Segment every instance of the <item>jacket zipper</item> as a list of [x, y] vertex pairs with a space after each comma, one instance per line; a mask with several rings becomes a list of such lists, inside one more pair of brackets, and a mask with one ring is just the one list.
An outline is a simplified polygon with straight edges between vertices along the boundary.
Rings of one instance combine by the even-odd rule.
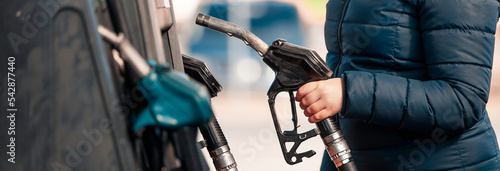
[[339, 59], [338, 59], [336, 67], [334, 72], [334, 76], [337, 77], [338, 75], [340, 64], [342, 60], [343, 56], [343, 49], [342, 45], [341, 36], [342, 23], [344, 19], [348, 5], [350, 1], [351, 0], [346, 0], [345, 4], [344, 4], [340, 20], [338, 26], [337, 34], [337, 38], [339, 49]]

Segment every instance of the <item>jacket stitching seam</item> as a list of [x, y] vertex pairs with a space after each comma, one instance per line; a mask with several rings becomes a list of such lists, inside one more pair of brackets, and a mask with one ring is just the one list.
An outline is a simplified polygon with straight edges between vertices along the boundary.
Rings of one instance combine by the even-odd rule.
[[426, 2], [425, 1], [427, 0], [418, 0], [417, 3], [417, 7], [419, 7], [419, 10], [422, 4], [422, 1]]
[[[457, 129], [461, 129], [460, 131], [462, 132], [466, 130], [467, 126], [465, 122], [466, 114], [467, 113], [464, 104], [464, 102], [460, 99], [459, 94], [463, 96], [463, 94], [459, 91], [458, 90], [455, 85], [451, 84], [447, 81], [443, 81], [445, 82], [449, 85], [452, 90], [453, 93], [458, 101], [458, 103], [460, 106], [459, 110], [458, 108], [458, 112], [462, 117], [462, 121], [461, 119], [462, 125], [462, 127], [456, 127], [452, 126], [452, 129], [457, 130]], [[461, 83], [456, 83], [459, 84]], [[464, 164], [463, 166], [465, 166]]]
[[344, 96], [342, 108], [340, 114], [340, 115], [342, 119], [345, 115], [346, 114], [349, 103], [349, 92], [348, 79], [349, 79], [347, 74], [344, 72], [341, 76], [343, 83], [344, 92], [343, 93]]
[[[346, 55], [343, 57], [349, 56], [347, 57], [356, 58], [375, 58], [376, 60], [387, 61], [394, 61], [394, 59], [391, 59], [383, 58], [387, 56], [379, 55], [373, 55], [365, 53], [359, 53], [355, 55]], [[411, 59], [403, 58], [396, 56], [394, 56], [395, 60], [406, 61], [414, 63], [422, 64], [426, 64], [425, 63], [424, 61], [420, 61]]]
[[[414, 14], [408, 12], [402, 11], [388, 10], [384, 10], [390, 12], [394, 12], [409, 15], [407, 16], [411, 16], [415, 18], [418, 18], [418, 16]], [[410, 8], [412, 8], [411, 5], [410, 5], [406, 3], [405, 2], [405, 6], [410, 6]]]
[[459, 154], [460, 159], [462, 167], [463, 170], [465, 171], [465, 166], [463, 158], [462, 151], [460, 147], [460, 141], [461, 140], [457, 141], [456, 146], [457, 146], [457, 150]]
[[[346, 24], [351, 24], [364, 25], [378, 27], [395, 27], [393, 26], [401, 27], [409, 29], [419, 30], [417, 29], [419, 28], [413, 27], [404, 26], [397, 24], [384, 25], [378, 24], [366, 23], [362, 23], [350, 21], [344, 21], [341, 23]], [[337, 21], [331, 21], [334, 22], [339, 22]]]
[[436, 127], [438, 125], [436, 115], [434, 113], [434, 109], [431, 103], [430, 102], [427, 91], [425, 89], [425, 85], [424, 88], [425, 96], [428, 107], [430, 114], [430, 116], [431, 114], [434, 122], [433, 124], [435, 125], [432, 127]]
[[[399, 24], [400, 20], [403, 15], [403, 13], [406, 8], [408, 4], [406, 3], [404, 4], [400, 12], [397, 20], [398, 22], [394, 30], [393, 43], [392, 49], [392, 53], [391, 57], [393, 58], [392, 62], [396, 61], [394, 60], [396, 51], [396, 40], [398, 36], [398, 33], [399, 27], [397, 27]], [[406, 115], [405, 113], [407, 112], [406, 107], [408, 100], [407, 98], [408, 94], [406, 94], [405, 99], [405, 104], [404, 104], [401, 119], [399, 125], [399, 127], [401, 127], [404, 119]], [[408, 80], [407, 83], [406, 93], [408, 93]]]
[[474, 28], [432, 28], [430, 29], [425, 29], [421, 30], [422, 34], [427, 32], [440, 31], [444, 31], [457, 30], [461, 32], [462, 33], [467, 33], [464, 31], [469, 31], [472, 32], [468, 34], [472, 34], [474, 32], [479, 32], [483, 34], [486, 34], [494, 36], [495, 33], [490, 32], [485, 30], [482, 30]]
[[[493, 129], [491, 125], [491, 120], [490, 122], [487, 122], [487, 124], [490, 124], [490, 125], [486, 131], [487, 135], [488, 134], [490, 138], [490, 144], [491, 142], [493, 146], [499, 146], [494, 144], [495, 141], [493, 137], [496, 135], [492, 135], [492, 131]], [[498, 154], [499, 152], [498, 148], [496, 148], [494, 157], [489, 158], [489, 159], [493, 158], [496, 158], [497, 169], [500, 164], [500, 162], [498, 158]], [[483, 121], [486, 122], [485, 118], [483, 116]], [[488, 160], [488, 159], [484, 159], [486, 160], [482, 160], [484, 161]]]
[[408, 110], [408, 104], [409, 88], [410, 80], [407, 78], [406, 77], [407, 82], [406, 89], [405, 102], [403, 107], [403, 111], [401, 121], [400, 119], [399, 129], [401, 129], [405, 118], [407, 116]]
[[[494, 158], [498, 158], [494, 156], [495, 157], [491, 157], [477, 163], [467, 165], [464, 167], [469, 167], [474, 165], [479, 164], [483, 162], [488, 162], [486, 161], [490, 160]], [[452, 170], [463, 169], [462, 167], [458, 166], [451, 168], [447, 168], [447, 170]]]
[[370, 123], [372, 119], [374, 112], [375, 106], [376, 94], [376, 90], [377, 84], [376, 77], [374, 73], [371, 73], [371, 74], [373, 77], [373, 89], [372, 102], [371, 111], [370, 111], [371, 113], [369, 117], [367, 122]]
[[[483, 163], [484, 162], [488, 162], [486, 161], [490, 160], [494, 158], [498, 158], [494, 156], [495, 157], [491, 157], [483, 160], [479, 162], [473, 164], [465, 165], [465, 167], [469, 167], [474, 165]], [[458, 166], [451, 168], [447, 168], [447, 170], [454, 170], [463, 169], [463, 167]]]
[[[464, 83], [460, 82], [451, 83], [447, 81], [446, 81], [451, 87], [452, 85], [452, 88], [458, 91], [459, 90], [455, 87], [458, 87], [455, 85], [460, 85], [475, 93], [476, 93], [474, 86]], [[482, 102], [486, 104], [487, 103], [487, 99], [479, 98]], [[465, 106], [464, 108], [462, 103], [462, 108], [465, 112]]]
[[420, 64], [425, 64], [425, 61], [421, 61], [415, 60], [412, 58], [403, 58], [395, 55], [394, 57], [396, 60], [407, 61]]
[[481, 64], [472, 63], [464, 62], [442, 62], [440, 63], [429, 63], [426, 65], [430, 66], [435, 65], [433, 66], [438, 65], [465, 65], [472, 66], [476, 67], [485, 68], [489, 70], [493, 67]]
[[[491, 160], [495, 158], [499, 158], [497, 156], [494, 156], [487, 158], [478, 162], [477, 162], [470, 164], [464, 166], [467, 167], [468, 167], [483, 163], [484, 162], [488, 162], [486, 161]], [[498, 162], [498, 159], [497, 160]]]
[[[396, 43], [397, 45], [396, 41], [398, 34], [398, 28], [400, 27], [395, 27], [393, 37], [393, 42], [391, 57], [394, 58], [396, 51]], [[398, 22], [396, 25], [396, 26], [400, 24], [399, 23], [401, 16], [402, 16], [402, 12], [399, 15], [397, 20]], [[403, 11], [404, 11], [407, 5], [406, 3], [402, 8], [401, 11]], [[395, 59], [391, 60], [391, 61], [395, 61], [393, 60]]]
[[[496, 135], [492, 135], [493, 129], [491, 126], [491, 122], [491, 121], [487, 123], [490, 124], [490, 127], [488, 129], [488, 134], [490, 134], [490, 140], [493, 145], [494, 146], [495, 146], [495, 144], [494, 141], [495, 143], [494, 136]], [[497, 169], [500, 166], [500, 162], [498, 158], [499, 151], [498, 148], [496, 148], [495, 152], [495, 156], [492, 158], [496, 158]], [[498, 145], [497, 143], [496, 146], [498, 146]]]
[[416, 11], [417, 10], [417, 6], [412, 4], [410, 4], [412, 3], [407, 0], [401, 0], [404, 2], [409, 5], [412, 9]]

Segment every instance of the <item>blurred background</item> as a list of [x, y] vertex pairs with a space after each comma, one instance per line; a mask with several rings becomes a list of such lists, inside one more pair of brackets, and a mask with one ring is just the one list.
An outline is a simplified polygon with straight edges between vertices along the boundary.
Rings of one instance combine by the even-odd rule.
[[[283, 158], [272, 121], [267, 101], [267, 90], [274, 78], [274, 74], [261, 60], [260, 56], [240, 40], [195, 25], [196, 14], [200, 12], [234, 23], [252, 32], [269, 44], [277, 38], [284, 39], [291, 43], [311, 48], [317, 51], [320, 56], [325, 57], [327, 52], [324, 43], [323, 30], [326, 12], [326, 7], [327, 0], [286, 0], [278, 1], [244, 0], [222, 1], [194, 0], [185, 1], [173, 0], [182, 52], [188, 55], [205, 61], [224, 88], [213, 100], [214, 111], [227, 138], [233, 154], [240, 170], [319, 170], [324, 148], [319, 137], [315, 137], [302, 144], [298, 151], [314, 150], [317, 154], [301, 163], [292, 166], [287, 164]], [[500, 131], [500, 69], [498, 60], [494, 60], [493, 76], [491, 86], [490, 97], [487, 107], [494, 129]], [[277, 107], [281, 125], [286, 128], [291, 125], [289, 104], [287, 96], [279, 96]], [[299, 112], [299, 121], [302, 132], [315, 128], [313, 124], [308, 123], [306, 118]], [[496, 42], [495, 58], [499, 55], [500, 45]], [[208, 163], [212, 162], [204, 149], [203, 151]], [[500, 40], [498, 33], [496, 41]]]

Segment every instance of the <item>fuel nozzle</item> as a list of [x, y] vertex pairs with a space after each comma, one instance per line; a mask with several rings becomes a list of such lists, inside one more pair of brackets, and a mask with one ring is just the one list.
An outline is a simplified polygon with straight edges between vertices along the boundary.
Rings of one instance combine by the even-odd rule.
[[105, 40], [109, 42], [120, 51], [120, 55], [130, 70], [129, 72], [133, 82], [148, 101], [148, 105], [140, 111], [136, 118], [133, 119], [132, 123], [133, 131], [138, 132], [148, 126], [156, 126], [163, 129], [177, 129], [186, 126], [197, 126], [207, 123], [213, 115], [212, 109], [210, 105], [210, 97], [206, 88], [202, 85], [196, 82], [189, 80], [184, 74], [173, 71], [168, 64], [158, 64], [152, 68], [121, 33], [118, 35], [102, 26], [98, 26], [98, 31]]
[[[237, 171], [237, 164], [231, 152], [226, 139], [215, 116], [208, 123], [204, 124], [199, 127], [201, 133], [205, 140], [204, 143], [209, 153], [215, 167], [217, 171]], [[183, 54], [184, 71], [192, 78], [197, 81], [201, 83], [206, 86], [213, 99], [222, 89], [222, 87], [206, 64], [202, 61], [188, 56]]]

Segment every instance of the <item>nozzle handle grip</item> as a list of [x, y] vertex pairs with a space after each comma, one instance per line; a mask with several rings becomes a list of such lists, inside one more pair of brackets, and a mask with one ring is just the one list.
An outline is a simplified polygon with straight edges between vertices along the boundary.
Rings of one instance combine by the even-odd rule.
[[212, 118], [209, 122], [209, 123], [201, 125], [199, 128], [201, 133], [207, 144], [207, 147], [208, 151], [212, 151], [227, 144], [227, 141], [222, 131], [216, 118], [212, 116]]

